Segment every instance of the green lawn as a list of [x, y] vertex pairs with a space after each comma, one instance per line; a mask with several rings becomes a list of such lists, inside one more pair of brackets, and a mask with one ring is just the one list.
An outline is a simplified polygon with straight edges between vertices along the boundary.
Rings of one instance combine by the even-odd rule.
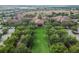
[[41, 28], [37, 28], [35, 31], [35, 38], [33, 43], [34, 43], [32, 48], [32, 52], [36, 52], [35, 53], [37, 52], [42, 53], [40, 52], [45, 53], [49, 52], [48, 41], [46, 37], [46, 30], [44, 28], [40, 27]]

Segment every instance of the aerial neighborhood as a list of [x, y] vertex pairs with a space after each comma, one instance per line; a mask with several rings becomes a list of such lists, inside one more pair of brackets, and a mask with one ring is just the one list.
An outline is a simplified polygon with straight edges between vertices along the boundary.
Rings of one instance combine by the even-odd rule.
[[78, 53], [79, 51], [79, 6], [55, 6], [51, 5], [47, 6], [40, 5], [34, 6], [32, 5], [28, 6], [30, 5], [24, 6], [26, 5], [22, 6], [21, 5], [13, 6], [9, 6], [5, 5], [7, 6], [0, 6], [0, 52], [3, 53]]

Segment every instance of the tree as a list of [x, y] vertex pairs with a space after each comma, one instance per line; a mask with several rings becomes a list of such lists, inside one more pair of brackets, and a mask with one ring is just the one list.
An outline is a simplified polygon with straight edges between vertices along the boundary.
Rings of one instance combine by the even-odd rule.
[[7, 52], [7, 50], [6, 52], [4, 46], [1, 45], [0, 48], [0, 53], [2, 53]]
[[53, 22], [52, 23], [53, 26], [57, 26], [61, 25], [60, 22], [55, 21]]
[[51, 34], [55, 34], [57, 32], [55, 28], [53, 27], [47, 30], [49, 31], [47, 33], [50, 37]]
[[26, 42], [30, 41], [31, 36], [28, 34], [26, 35], [21, 35], [21, 38], [19, 38], [23, 41], [21, 42], [28, 43]]
[[57, 44], [52, 44], [54, 45], [50, 46], [50, 52], [55, 53], [61, 53], [68, 52], [68, 50], [64, 45], [63, 43], [55, 43]]
[[31, 51], [25, 46], [26, 45], [22, 43], [16, 48], [16, 52], [19, 53], [26, 53]]
[[2, 33], [0, 33], [0, 39], [2, 37]]
[[58, 30], [64, 29], [64, 27], [62, 26], [55, 26], [55, 29]]
[[3, 30], [3, 34], [7, 34], [8, 30], [8, 28], [3, 28], [2, 32]]
[[73, 26], [70, 28], [74, 31], [77, 31], [78, 26]]
[[0, 52], [3, 53], [9, 53], [14, 52], [15, 48], [11, 46], [0, 46]]
[[65, 46], [68, 48], [70, 48], [70, 47], [78, 42], [76, 39], [76, 37], [72, 36], [68, 36], [64, 41]]
[[64, 29], [61, 29], [57, 30], [57, 31], [60, 36], [64, 35], [68, 35], [67, 31]]
[[69, 51], [73, 53], [79, 53], [79, 42], [69, 48]]
[[50, 39], [49, 37], [50, 41], [50, 44], [54, 44], [58, 42], [60, 42], [60, 38], [58, 34], [54, 34], [50, 35]]
[[15, 35], [12, 36], [6, 40], [4, 42], [5, 45], [9, 47], [16, 47], [17, 43], [19, 39], [19, 37]]
[[58, 30], [57, 31], [58, 36], [59, 34], [60, 40], [61, 42], [65, 42], [64, 41], [68, 35], [67, 31], [64, 29], [60, 29]]

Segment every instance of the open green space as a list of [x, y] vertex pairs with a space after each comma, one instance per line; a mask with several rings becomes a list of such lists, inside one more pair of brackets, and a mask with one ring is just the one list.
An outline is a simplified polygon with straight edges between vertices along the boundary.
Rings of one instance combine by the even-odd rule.
[[49, 52], [48, 41], [46, 37], [48, 36], [46, 36], [46, 32], [45, 28], [41, 27], [40, 27], [36, 29], [35, 32], [35, 38], [33, 43], [34, 43], [32, 48], [32, 52], [38, 53], [36, 52], [42, 53], [40, 52], [45, 53]]

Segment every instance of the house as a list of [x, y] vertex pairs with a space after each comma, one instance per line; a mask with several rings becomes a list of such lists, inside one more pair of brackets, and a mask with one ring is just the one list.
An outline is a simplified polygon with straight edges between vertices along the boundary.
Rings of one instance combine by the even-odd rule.
[[35, 24], [38, 26], [43, 26], [44, 22], [44, 20], [38, 19], [36, 21], [35, 19]]
[[71, 21], [70, 17], [66, 16], [62, 16], [61, 20], [59, 21], [62, 22]]

